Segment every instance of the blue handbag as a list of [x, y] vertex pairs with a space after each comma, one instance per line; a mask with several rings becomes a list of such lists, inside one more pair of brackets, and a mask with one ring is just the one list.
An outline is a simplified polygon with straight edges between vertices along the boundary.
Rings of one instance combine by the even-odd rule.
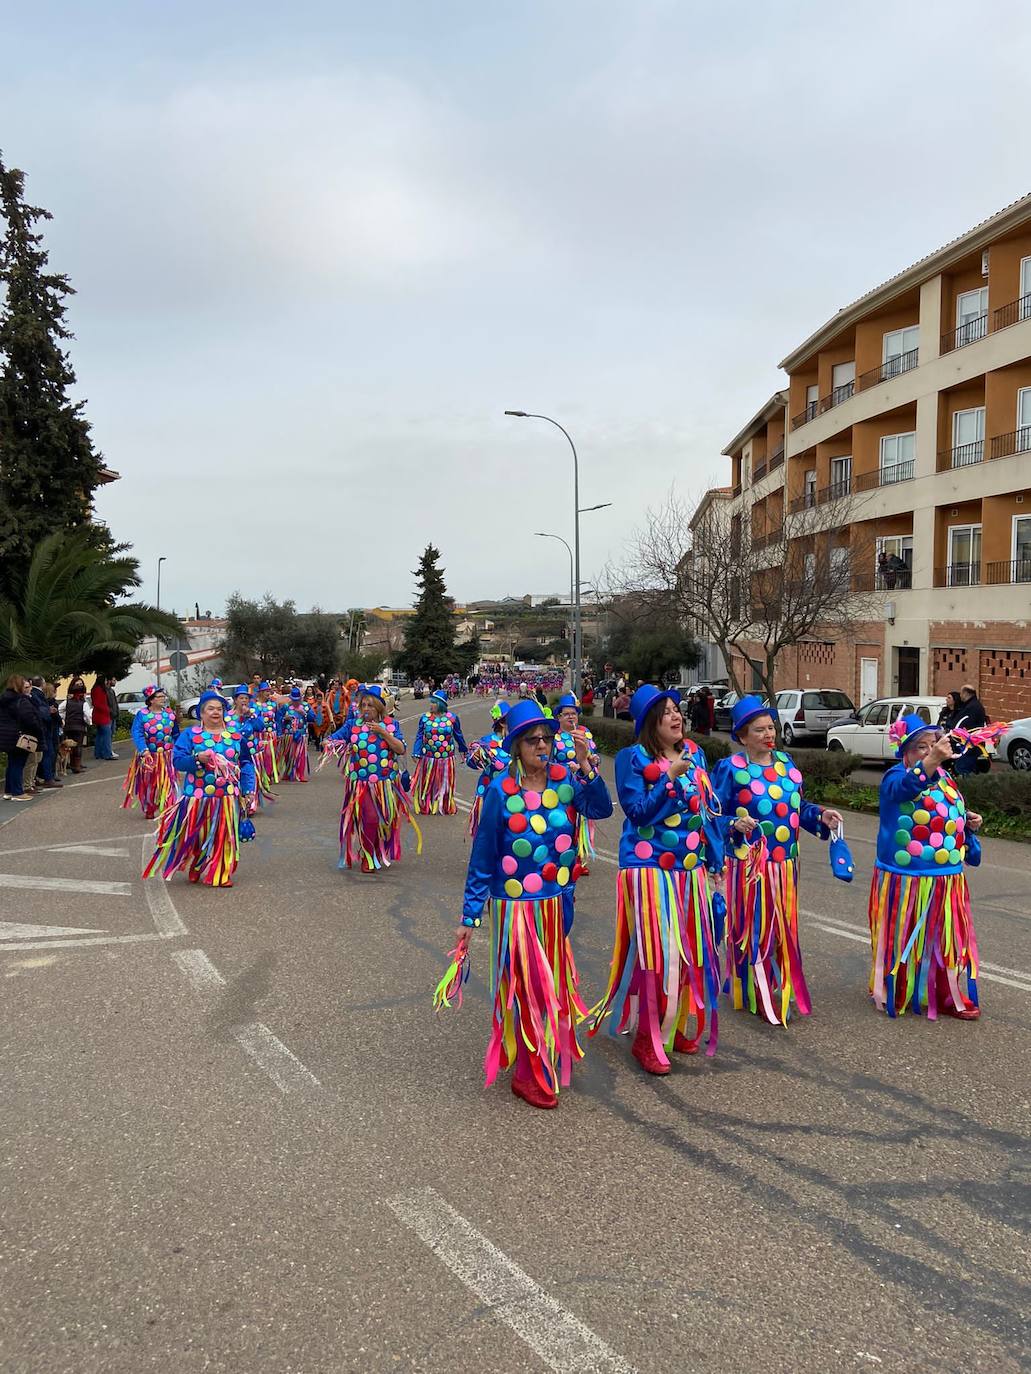
[[836, 831], [832, 831], [829, 847], [829, 858], [833, 876], [845, 882], [851, 882], [854, 876], [855, 866], [853, 858], [844, 838], [843, 826], [839, 826]]

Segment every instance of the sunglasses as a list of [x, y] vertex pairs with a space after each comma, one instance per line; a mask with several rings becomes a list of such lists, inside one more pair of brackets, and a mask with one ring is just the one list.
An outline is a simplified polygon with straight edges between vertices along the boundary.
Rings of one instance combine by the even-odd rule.
[[539, 733], [535, 734], [527, 734], [524, 738], [525, 742], [533, 744], [537, 744], [546, 742], [550, 742], [551, 736], [546, 733]]

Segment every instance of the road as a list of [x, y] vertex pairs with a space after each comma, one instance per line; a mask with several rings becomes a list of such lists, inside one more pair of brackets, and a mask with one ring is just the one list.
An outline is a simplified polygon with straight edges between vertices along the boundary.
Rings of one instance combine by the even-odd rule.
[[[623, 1042], [600, 1036], [555, 1113], [536, 1113], [481, 1075], [489, 1022], [482, 938], [463, 1009], [434, 1016], [429, 1003], [457, 917], [468, 846], [464, 816], [424, 820], [425, 852], [373, 878], [336, 870], [339, 777], [328, 768], [261, 816], [231, 891], [139, 881], [147, 825], [118, 807], [124, 760], [0, 817], [0, 977], [3, 989], [5, 1210], [0, 1242], [0, 1367], [8, 1374], [166, 1371], [519, 1370], [640, 1371], [1017, 1370], [1028, 1367], [1031, 1018], [1031, 852], [995, 841], [972, 879], [984, 970], [981, 1023], [886, 1021], [866, 998], [865, 903], [874, 821], [856, 816], [847, 826], [861, 876], [851, 887], [833, 881], [816, 841], [805, 840], [802, 937], [815, 1014], [778, 1030], [725, 1010], [715, 1058], [680, 1059], [666, 1080], [643, 1076]], [[603, 990], [613, 928], [616, 820], [600, 826], [601, 859], [580, 889], [574, 942], [587, 1002]], [[463, 705], [467, 736], [486, 728], [485, 706]]]

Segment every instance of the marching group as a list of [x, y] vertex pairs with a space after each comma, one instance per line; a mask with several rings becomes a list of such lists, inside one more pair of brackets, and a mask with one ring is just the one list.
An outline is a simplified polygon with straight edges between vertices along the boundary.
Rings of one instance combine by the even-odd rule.
[[[345, 782], [339, 828], [340, 866], [372, 873], [401, 859], [403, 826], [411, 824], [421, 853], [420, 814], [454, 815], [456, 756], [477, 772], [461, 926], [434, 1004], [449, 1005], [469, 975], [470, 937], [485, 922], [490, 926], [492, 1024], [485, 1064], [488, 1082], [510, 1067], [513, 1092], [537, 1107], [553, 1107], [583, 1052], [579, 1030], [633, 1034], [632, 1054], [648, 1074], [668, 1074], [674, 1054], [716, 1053], [720, 996], [775, 1025], [811, 1010], [798, 933], [798, 831], [830, 841], [831, 872], [849, 882], [854, 872], [838, 812], [805, 799], [802, 772], [777, 744], [775, 712], [758, 697], [746, 697], [733, 709], [734, 752], [710, 770], [703, 751], [687, 737], [678, 691], [642, 684], [629, 701], [636, 742], [616, 756], [616, 793], [623, 816], [618, 858], [615, 937], [607, 988], [593, 1008], [583, 1002], [572, 947], [576, 884], [591, 872], [594, 823], [613, 814], [613, 803], [577, 698], [566, 693], [551, 710], [532, 696], [494, 704], [490, 731], [468, 745], [444, 690], [433, 692], [416, 728], [411, 776], [404, 766], [407, 744], [384, 685], [350, 685], [343, 721], [323, 735], [323, 763], [334, 761]], [[956, 779], [977, 742], [955, 737], [915, 715], [898, 720], [892, 731], [898, 762], [884, 774], [869, 913], [872, 947], [870, 991], [876, 1006], [893, 1018], [905, 1013], [977, 1018], [977, 947], [964, 868], [980, 863], [979, 816], [967, 810]], [[144, 875], [185, 873], [195, 882], [228, 887], [257, 810], [275, 799], [274, 786], [308, 779], [307, 743], [315, 709], [298, 688], [276, 695], [268, 682], [239, 686], [227, 697], [217, 682], [200, 699], [198, 722], [181, 729], [158, 688], [133, 728], [137, 749], [124, 799], [159, 821], [156, 847]]]

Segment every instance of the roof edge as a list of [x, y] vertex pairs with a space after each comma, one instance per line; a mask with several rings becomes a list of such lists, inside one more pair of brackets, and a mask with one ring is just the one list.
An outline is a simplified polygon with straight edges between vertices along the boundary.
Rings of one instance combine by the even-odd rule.
[[721, 452], [721, 456], [733, 456], [733, 451], [749, 438], [779, 410], [784, 409], [788, 402], [788, 393], [778, 389]]

